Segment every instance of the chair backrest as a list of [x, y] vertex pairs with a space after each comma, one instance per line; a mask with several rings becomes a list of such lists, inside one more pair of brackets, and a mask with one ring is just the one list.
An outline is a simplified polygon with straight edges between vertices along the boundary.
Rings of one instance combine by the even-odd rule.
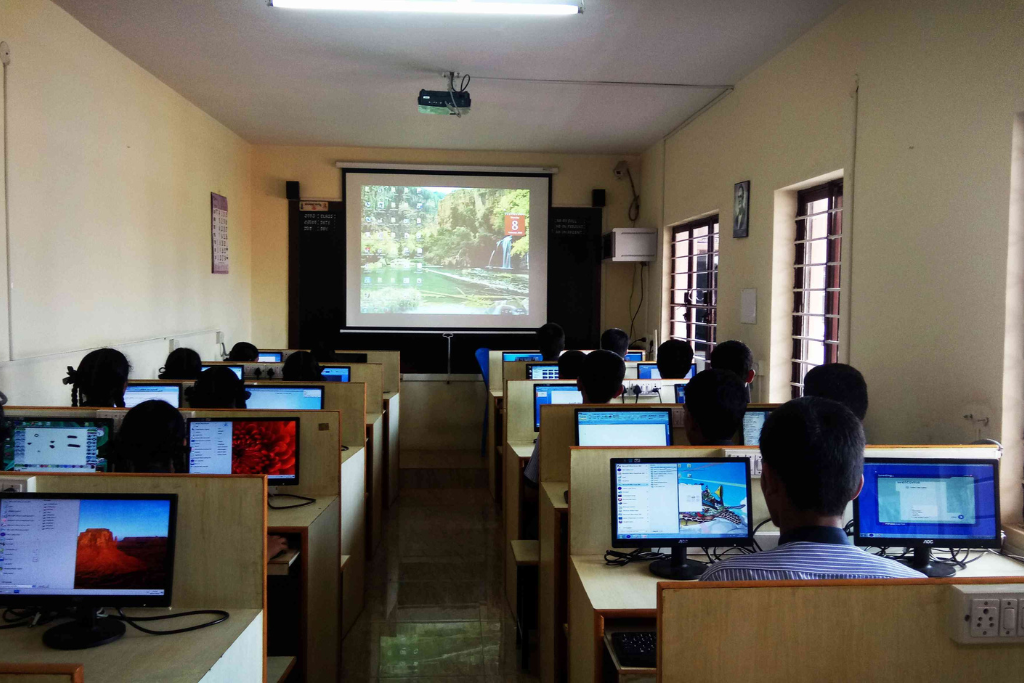
[[489, 349], [485, 348], [480, 348], [475, 351], [475, 356], [481, 371], [485, 385], [485, 387], [489, 389]]

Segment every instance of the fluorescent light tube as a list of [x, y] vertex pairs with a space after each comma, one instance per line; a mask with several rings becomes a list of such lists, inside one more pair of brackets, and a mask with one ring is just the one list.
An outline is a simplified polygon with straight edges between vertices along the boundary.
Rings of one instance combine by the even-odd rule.
[[501, 2], [480, 2], [468, 0], [309, 0], [268, 0], [268, 6], [291, 9], [393, 12], [494, 15], [542, 15], [547, 16], [576, 14], [581, 13], [581, 7], [575, 3]]

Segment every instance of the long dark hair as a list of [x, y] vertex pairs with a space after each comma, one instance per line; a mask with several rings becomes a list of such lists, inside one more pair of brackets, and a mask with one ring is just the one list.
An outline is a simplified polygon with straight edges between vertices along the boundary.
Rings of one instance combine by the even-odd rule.
[[202, 372], [199, 378], [193, 386], [185, 389], [185, 396], [191, 408], [199, 409], [244, 409], [250, 394], [245, 390], [243, 381], [229, 368], [225, 366], [214, 366]]
[[229, 353], [227, 360], [237, 362], [256, 362], [258, 359], [258, 350], [256, 346], [248, 342], [239, 342], [234, 345]]
[[319, 363], [317, 359], [311, 352], [303, 351], [298, 351], [289, 355], [283, 366], [282, 373], [282, 378], [287, 381], [322, 381], [322, 371]]
[[202, 362], [198, 353], [192, 349], [183, 347], [174, 350], [168, 356], [158, 378], [165, 380], [197, 380], [202, 370]]
[[165, 473], [188, 473], [185, 445], [186, 431], [185, 421], [178, 410], [164, 401], [150, 400], [136, 405], [126, 414], [114, 442], [114, 464], [117, 472]]
[[124, 393], [131, 367], [126, 357], [119, 351], [109, 348], [100, 348], [89, 353], [82, 359], [77, 370], [68, 365], [67, 374], [62, 383], [72, 385], [71, 395], [72, 406], [107, 407], [124, 407]]

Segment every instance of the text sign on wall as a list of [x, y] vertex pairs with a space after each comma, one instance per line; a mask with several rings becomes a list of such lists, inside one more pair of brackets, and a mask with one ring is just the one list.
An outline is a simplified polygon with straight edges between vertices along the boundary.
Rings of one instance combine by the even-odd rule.
[[211, 224], [212, 246], [212, 273], [217, 274], [229, 274], [228, 233], [228, 208], [227, 197], [211, 192]]

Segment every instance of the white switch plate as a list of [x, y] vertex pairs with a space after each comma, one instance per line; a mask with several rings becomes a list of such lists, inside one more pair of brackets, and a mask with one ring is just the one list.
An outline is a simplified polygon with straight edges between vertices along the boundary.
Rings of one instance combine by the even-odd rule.
[[[1005, 643], [1024, 643], [1024, 624], [1019, 615], [1024, 606], [1024, 584], [998, 584], [994, 585], [949, 585], [949, 625], [951, 639], [962, 644], [982, 644], [995, 645]], [[1003, 627], [1004, 610], [1014, 609], [1014, 628]]]

